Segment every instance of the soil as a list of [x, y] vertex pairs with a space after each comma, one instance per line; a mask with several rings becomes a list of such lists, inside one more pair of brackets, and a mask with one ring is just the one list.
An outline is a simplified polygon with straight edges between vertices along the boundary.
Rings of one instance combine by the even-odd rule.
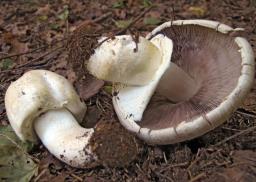
[[[74, 84], [81, 97], [88, 106], [88, 115], [83, 125], [89, 127], [96, 125], [98, 121], [106, 121], [111, 117], [111, 122], [106, 125], [106, 133], [111, 125], [119, 125], [114, 128], [121, 129], [113, 109], [111, 99], [111, 84], [96, 79], [89, 75], [83, 68], [83, 64], [91, 53], [91, 48], [97, 45], [97, 37], [102, 36], [110, 37], [123, 29], [128, 20], [135, 19], [151, 4], [155, 5], [139, 20], [123, 32], [144, 35], [163, 22], [175, 19], [207, 19], [219, 21], [233, 27], [240, 27], [245, 28], [243, 35], [250, 42], [256, 54], [256, 0], [242, 0], [238, 1], [226, 0], [222, 1], [206, 0], [154, 1], [144, 0], [106, 1], [58, 0], [54, 1], [44, 0], [0, 0], [0, 111], [0, 125], [8, 125], [4, 104], [4, 93], [11, 82], [15, 80], [28, 70], [37, 69], [47, 69], [63, 75]], [[115, 158], [115, 152], [126, 150], [123, 156], [134, 160], [125, 166], [119, 165], [119, 161], [109, 160], [104, 162], [107, 164], [89, 169], [76, 169], [62, 163], [53, 157], [42, 145], [36, 146], [30, 154], [39, 160], [39, 179], [36, 175], [31, 181], [256, 181], [256, 82], [249, 97], [239, 109], [222, 125], [210, 132], [196, 139], [172, 145], [158, 146], [149, 146], [141, 142], [136, 142], [140, 148], [133, 148], [134, 153], [129, 153], [125, 148], [118, 148], [114, 151], [107, 147], [95, 151], [100, 153], [105, 150]], [[74, 41], [77, 39], [74, 32], [83, 34], [81, 41]], [[130, 138], [127, 147], [133, 145], [130, 134], [122, 136]], [[106, 143], [99, 134], [95, 139]], [[110, 167], [116, 163], [121, 167]], [[80, 50], [85, 50], [83, 55]], [[138, 152], [138, 156], [133, 156]]]

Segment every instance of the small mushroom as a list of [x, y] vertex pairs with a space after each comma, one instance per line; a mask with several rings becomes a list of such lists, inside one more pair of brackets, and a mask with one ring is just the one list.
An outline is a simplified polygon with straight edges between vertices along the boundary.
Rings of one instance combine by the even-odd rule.
[[[243, 29], [234, 29], [218, 22], [205, 20], [179, 20], [162, 24], [151, 32], [144, 40], [138, 43], [138, 52], [132, 52], [136, 45], [130, 37], [129, 41], [133, 46], [126, 48], [121, 37], [117, 37], [114, 41], [110, 40], [102, 45], [107, 55], [113, 48], [112, 43], [123, 45], [119, 47], [115, 47], [115, 52], [123, 51], [121, 56], [117, 57], [110, 57], [108, 64], [109, 68], [113, 64], [121, 70], [125, 73], [110, 69], [110, 77], [106, 80], [115, 82], [115, 93], [113, 97], [113, 102], [115, 110], [122, 125], [130, 131], [134, 133], [149, 144], [170, 144], [192, 139], [202, 135], [218, 126], [226, 120], [239, 106], [249, 92], [254, 80], [254, 58], [252, 49], [247, 40], [241, 37], [233, 37], [232, 33]], [[96, 57], [102, 47], [98, 47], [89, 61], [89, 65], [92, 65], [104, 58], [103, 54]], [[134, 73], [143, 77], [149, 75], [149, 83], [141, 82], [133, 82]], [[140, 49], [145, 42], [153, 45], [158, 48], [158, 53], [146, 50], [148, 46]], [[152, 53], [156, 62], [157, 70], [147, 68], [153, 66], [153, 60], [148, 61]], [[137, 70], [134, 66], [135, 62], [137, 64], [143, 63], [144, 67]], [[128, 60], [125, 64], [119, 59], [124, 57]], [[137, 72], [125, 72], [130, 67]], [[139, 60], [135, 55], [142, 55]], [[101, 68], [96, 70], [101, 73]], [[91, 74], [98, 75], [91, 71]], [[100, 79], [105, 79], [103, 75]], [[93, 68], [88, 67], [89, 71]]]
[[[5, 104], [8, 118], [13, 129], [21, 140], [26, 141], [37, 142], [39, 138], [47, 149], [56, 157], [66, 163], [74, 167], [84, 168], [93, 167], [97, 165], [120, 166], [125, 165], [133, 159], [137, 152], [135, 144], [133, 143], [134, 139], [122, 130], [109, 121], [108, 123], [100, 122], [93, 128], [84, 128], [79, 125], [82, 121], [86, 112], [86, 105], [82, 102], [71, 84], [63, 77], [50, 71], [42, 70], [34, 70], [26, 73], [20, 78], [11, 84], [8, 89], [5, 96]], [[116, 147], [115, 150], [107, 150], [112, 145], [120, 145], [123, 141], [125, 137], [129, 143], [125, 147], [132, 151], [123, 151], [122, 147]]]

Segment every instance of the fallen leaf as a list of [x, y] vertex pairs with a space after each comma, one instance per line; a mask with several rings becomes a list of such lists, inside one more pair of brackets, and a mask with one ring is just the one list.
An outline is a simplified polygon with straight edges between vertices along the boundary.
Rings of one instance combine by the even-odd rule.
[[129, 26], [132, 21], [133, 20], [117, 20], [119, 21], [115, 21], [116, 28], [117, 27], [123, 29]]
[[49, 24], [49, 27], [53, 30], [59, 30], [60, 29], [60, 25], [56, 23], [53, 23]]
[[100, 109], [98, 109], [96, 105], [92, 106], [91, 106], [87, 108], [87, 110], [85, 118], [86, 123], [83, 126], [86, 128], [92, 128], [96, 125], [99, 120], [101, 116], [102, 112]]
[[123, 0], [118, 0], [120, 1], [115, 1], [117, 2], [113, 3], [112, 7], [115, 8], [120, 8], [120, 9], [125, 7], [125, 4]]
[[156, 25], [162, 22], [161, 21], [161, 20], [157, 18], [153, 17], [147, 17], [149, 18], [145, 18], [143, 22], [145, 25]]
[[98, 93], [101, 88], [103, 87], [105, 81], [99, 80], [88, 74], [87, 74], [85, 79], [81, 79], [75, 84], [78, 90], [78, 92], [81, 98], [85, 100], [86, 100]]
[[14, 65], [14, 63], [12, 59], [8, 58], [4, 59], [0, 62], [0, 70], [6, 70], [12, 68]]
[[30, 180], [33, 176], [37, 174], [38, 168], [38, 166], [31, 158], [26, 152], [32, 148], [32, 144], [30, 143], [24, 143], [19, 140], [13, 131], [10, 126], [4, 126], [0, 127], [0, 179], [1, 181], [24, 182], [30, 181]]
[[206, 9], [202, 7], [192, 6], [191, 8], [190, 6], [188, 10], [195, 15], [200, 16], [200, 17], [205, 15], [206, 13]]
[[61, 20], [67, 20], [69, 15], [69, 13], [68, 6], [64, 6], [64, 10], [58, 15], [58, 18]]
[[233, 160], [233, 164], [232, 167], [226, 168], [224, 169], [219, 173], [211, 175], [207, 181], [208, 182], [213, 182], [217, 181], [228, 182], [232, 181], [233, 182], [241, 182], [256, 181], [256, 152], [255, 152], [248, 150], [242, 150], [238, 151], [234, 151], [232, 155]]
[[113, 87], [109, 85], [107, 85], [103, 87], [103, 90], [107, 92], [107, 93], [111, 95], [112, 93], [112, 91]]
[[46, 15], [47, 16], [49, 14], [51, 6], [49, 5], [51, 4], [46, 4], [45, 6], [41, 7], [39, 7], [35, 13], [37, 15]]
[[38, 16], [38, 18], [40, 21], [44, 21], [48, 20], [48, 16], [46, 15], [40, 15], [42, 16]]
[[150, 7], [151, 5], [152, 7], [153, 2], [152, 4], [151, 0], [143, 0], [143, 6], [146, 8]]

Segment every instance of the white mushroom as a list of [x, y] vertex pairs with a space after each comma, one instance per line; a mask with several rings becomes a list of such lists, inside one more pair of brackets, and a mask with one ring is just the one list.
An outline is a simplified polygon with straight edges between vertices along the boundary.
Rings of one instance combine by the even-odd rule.
[[[44, 145], [54, 156], [73, 167], [86, 168], [101, 164], [112, 165], [116, 165], [111, 160], [117, 161], [121, 164], [123, 158], [127, 157], [124, 161], [129, 162], [133, 158], [129, 159], [128, 151], [114, 156], [110, 152], [102, 154], [96, 151], [105, 150], [110, 143], [112, 138], [114, 143], [118, 145], [122, 138], [127, 137], [122, 131], [115, 133], [114, 129], [110, 130], [116, 135], [116, 138], [109, 134], [109, 129], [108, 124], [100, 123], [93, 128], [84, 128], [77, 124], [82, 121], [86, 111], [86, 105], [82, 102], [71, 84], [63, 77], [50, 71], [42, 70], [34, 70], [26, 73], [20, 78], [9, 86], [5, 96], [5, 104], [8, 118], [12, 127], [20, 139], [26, 141], [37, 142], [37, 135]], [[106, 139], [109, 143], [104, 143], [101, 138], [101, 136]], [[137, 148], [136, 147], [128, 148], [130, 149]]]
[[[191, 139], [200, 136], [213, 129], [225, 121], [239, 106], [249, 92], [254, 80], [254, 58], [252, 49], [248, 42], [243, 38], [230, 36], [229, 33], [236, 31], [240, 31], [242, 29], [234, 29], [218, 22], [205, 20], [177, 20], [179, 21], [168, 22], [161, 25], [154, 30], [146, 38], [150, 41], [143, 40], [148, 44], [152, 44], [157, 47], [160, 54], [154, 53], [158, 57], [154, 59], [159, 63], [159, 59], [162, 60], [156, 72], [151, 71], [150, 83], [146, 84], [134, 83], [129, 79], [134, 75], [127, 75], [111, 70], [111, 74], [113, 78], [117, 75], [116, 79], [106, 79], [107, 81], [120, 82], [115, 84], [115, 93], [113, 99], [114, 108], [122, 125], [129, 130], [150, 144], [169, 144]], [[128, 52], [121, 46], [117, 49], [123, 49], [122, 55], [128, 60], [127, 64], [116, 65], [119, 63], [119, 57], [111, 57], [108, 67], [113, 64], [121, 70], [129, 70], [130, 65], [134, 70], [134, 64], [140, 62], [146, 62], [147, 58], [143, 58], [144, 52], [146, 52], [150, 58], [150, 54], [147, 50], [138, 48], [138, 52], [130, 54], [135, 47], [135, 42]], [[104, 55], [96, 56], [102, 47], [98, 47], [92, 57], [89, 61], [89, 65], [94, 65], [90, 62], [99, 62]], [[108, 54], [113, 48], [111, 40], [109, 40], [105, 47], [103, 42], [104, 51]], [[150, 75], [146, 65], [143, 69], [140, 69], [138, 75]], [[133, 54], [142, 54], [139, 60]], [[116, 41], [122, 42], [122, 39], [118, 37]], [[151, 59], [147, 64], [153, 64]], [[101, 68], [96, 70], [101, 73]], [[125, 78], [125, 81], [118, 78]], [[92, 73], [96, 76], [99, 74]], [[132, 42], [132, 38], [128, 39]], [[93, 68], [88, 67], [89, 70]]]

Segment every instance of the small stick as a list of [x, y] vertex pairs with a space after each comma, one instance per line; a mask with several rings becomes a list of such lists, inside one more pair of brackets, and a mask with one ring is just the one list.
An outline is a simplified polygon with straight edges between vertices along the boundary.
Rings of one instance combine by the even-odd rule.
[[206, 176], [206, 173], [204, 172], [202, 173], [201, 173], [194, 177], [189, 180], [189, 182], [193, 182], [196, 181], [201, 178]]
[[244, 112], [240, 110], [238, 110], [235, 112], [246, 116], [248, 117], [255, 118], [256, 118], [256, 115]]
[[97, 23], [107, 18], [112, 15], [112, 12], [107, 12], [109, 13], [104, 14], [101, 16], [91, 21], [94, 23]]
[[122, 34], [128, 30], [132, 26], [136, 23], [147, 13], [154, 7], [152, 6], [150, 7], [145, 10], [137, 17], [130, 23], [129, 22], [128, 26], [121, 30], [116, 33], [116, 35], [118, 35]]
[[127, 31], [127, 30], [131, 28], [131, 26], [132, 26], [136, 23], [148, 12], [154, 7], [152, 6], [150, 7], [145, 10], [137, 17], [130, 23], [129, 22], [128, 26], [115, 33], [115, 34], [109, 37], [108, 37], [99, 43], [98, 44], [95, 48], [99, 47], [101, 44], [108, 40], [113, 38], [114, 36], [122, 34]]
[[251, 127], [245, 130], [243, 130], [229, 137], [228, 137], [221, 141], [211, 146], [218, 146], [223, 144], [226, 143], [226, 142], [231, 140], [241, 135], [247, 134], [255, 130], [256, 128], [256, 126], [252, 126], [254, 127]]
[[24, 54], [29, 54], [41, 49], [46, 48], [50, 45], [46, 45], [35, 49], [33, 49], [33, 50], [20, 53], [18, 53], [10, 55], [5, 56], [0, 58], [0, 60], [6, 59], [19, 56], [26, 55]]
[[76, 179], [77, 179], [77, 180], [82, 182], [84, 180], [82, 178], [72, 173], [69, 175], [73, 177]]
[[0, 60], [10, 58], [24, 55], [29, 54], [41, 49], [47, 48], [53, 46], [53, 44], [64, 41], [65, 39], [66, 41], [66, 38], [62, 38], [64, 39], [58, 40], [55, 42], [42, 46], [29, 51], [24, 52], [20, 53], [18, 53], [10, 55], [7, 54], [6, 56], [0, 58]]
[[47, 172], [47, 169], [43, 169], [39, 174], [40, 175], [36, 176], [37, 177], [33, 180], [36, 182]]
[[29, 65], [34, 62], [44, 57], [49, 55], [54, 52], [62, 48], [63, 48], [63, 46], [59, 46], [59, 47], [54, 48], [56, 49], [51, 50], [40, 56], [26, 63], [20, 65], [15, 68], [16, 69], [27, 66], [28, 65]]

